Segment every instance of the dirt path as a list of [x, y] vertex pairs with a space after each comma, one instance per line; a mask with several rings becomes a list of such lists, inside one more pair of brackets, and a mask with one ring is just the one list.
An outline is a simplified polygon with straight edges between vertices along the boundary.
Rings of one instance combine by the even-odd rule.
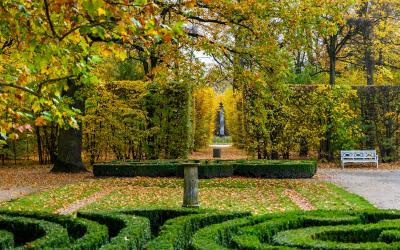
[[103, 197], [107, 195], [111, 192], [112, 192], [112, 189], [108, 189], [108, 190], [101, 191], [96, 193], [89, 197], [82, 200], [79, 200], [73, 203], [66, 207], [60, 209], [55, 212], [55, 213], [65, 215], [71, 214], [77, 211], [81, 208], [89, 204], [94, 202]]
[[321, 179], [332, 182], [343, 187], [349, 191], [357, 194], [365, 198], [377, 207], [387, 209], [400, 209], [400, 170], [388, 170], [366, 169], [319, 169], [318, 174]]
[[[223, 147], [221, 150], [221, 159], [226, 160], [242, 159], [246, 159], [249, 158], [249, 157], [245, 151], [234, 147]], [[189, 158], [192, 159], [213, 159], [213, 149], [210, 147], [206, 147], [208, 148], [202, 149], [192, 153]]]
[[284, 194], [290, 198], [299, 208], [305, 211], [314, 210], [315, 210], [315, 207], [304, 197], [300, 194], [294, 190], [290, 189], [286, 189], [284, 192]]
[[35, 192], [37, 191], [37, 189], [30, 187], [15, 187], [11, 188], [5, 189], [0, 190], [0, 202], [8, 201], [16, 199]]
[[62, 186], [73, 183], [88, 180], [92, 177], [91, 173], [65, 174], [56, 174], [50, 172], [51, 166], [36, 165], [32, 162], [26, 162], [23, 164], [18, 165], [2, 166], [0, 168], [0, 202], [8, 201], [28, 195], [32, 193], [45, 190], [49, 188]]

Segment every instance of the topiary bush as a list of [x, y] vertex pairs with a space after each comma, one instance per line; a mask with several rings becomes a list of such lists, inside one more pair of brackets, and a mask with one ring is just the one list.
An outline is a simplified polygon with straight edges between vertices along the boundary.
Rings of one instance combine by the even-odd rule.
[[148, 161], [115, 161], [107, 163], [95, 164], [93, 168], [93, 172], [95, 176], [128, 176], [133, 177], [137, 176], [160, 177], [183, 177], [183, 168], [181, 163], [186, 162], [199, 162], [199, 178], [203, 179], [214, 178], [219, 178], [236, 176], [266, 178], [312, 178], [316, 172], [317, 168], [317, 161], [306, 161], [262, 160], [239, 160], [235, 161], [229, 160], [204, 160], [200, 161], [166, 160], [153, 160]]

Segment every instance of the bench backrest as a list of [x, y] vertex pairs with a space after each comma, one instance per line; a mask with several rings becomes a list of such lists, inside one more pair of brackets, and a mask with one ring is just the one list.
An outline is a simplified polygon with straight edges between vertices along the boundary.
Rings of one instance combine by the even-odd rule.
[[376, 159], [377, 157], [377, 155], [376, 150], [342, 150], [341, 153], [341, 159]]

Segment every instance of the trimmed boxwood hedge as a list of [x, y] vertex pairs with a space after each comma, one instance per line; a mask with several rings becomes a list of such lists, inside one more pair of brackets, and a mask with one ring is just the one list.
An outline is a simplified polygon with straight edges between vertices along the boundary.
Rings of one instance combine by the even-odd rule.
[[[97, 249], [108, 241], [108, 230], [106, 226], [97, 223], [93, 221], [80, 218], [72, 218], [67, 216], [57, 215], [47, 213], [31, 212], [23, 211], [25, 212], [15, 211], [0, 211], [0, 214], [11, 216], [18, 218], [32, 218], [37, 219], [41, 221], [47, 221], [52, 223], [56, 226], [65, 228], [68, 236], [63, 243], [63, 247], [57, 248], [58, 249]], [[23, 237], [26, 238], [29, 234], [29, 230]], [[33, 237], [37, 237], [34, 234]]]
[[[16, 217], [5, 215], [0, 215], [0, 229], [5, 230], [13, 234], [13, 242], [11, 245], [15, 245], [19, 249], [32, 249], [55, 248], [63, 245], [64, 243], [69, 241], [68, 234], [65, 228], [57, 224], [51, 222], [29, 218], [21, 217]], [[6, 243], [10, 244], [10, 242]]]
[[312, 178], [317, 170], [317, 165], [316, 161], [308, 161], [258, 160], [239, 160], [235, 161], [225, 160], [182, 161], [176, 160], [157, 160], [151, 161], [124, 161], [120, 162], [116, 161], [94, 165], [93, 172], [95, 176], [126, 176], [133, 177], [137, 176], [160, 177], [183, 177], [183, 168], [182, 163], [187, 162], [196, 162], [200, 163], [199, 168], [199, 178], [205, 179], [210, 178], [216, 178], [238, 176], [264, 178]]
[[160, 230], [160, 227], [167, 221], [174, 218], [181, 216], [185, 216], [195, 214], [204, 213], [208, 210], [194, 209], [185, 209], [144, 209], [126, 210], [122, 210], [118, 211], [125, 214], [138, 216], [148, 218], [150, 222], [151, 230], [152, 235], [157, 236]]
[[390, 210], [375, 210], [362, 212], [348, 211], [317, 211], [300, 213], [296, 212], [280, 214], [259, 216], [233, 220], [201, 229], [193, 236], [192, 243], [192, 249], [202, 250], [227, 249], [329, 249], [333, 250], [356, 249], [400, 249], [400, 211]]
[[152, 250], [159, 250], [187, 249], [189, 248], [192, 235], [198, 230], [209, 225], [222, 222], [228, 220], [241, 217], [248, 216], [250, 213], [243, 213], [211, 212], [213, 213], [194, 214], [185, 216], [181, 216], [167, 221], [161, 228], [159, 236], [153, 240], [147, 245], [147, 249]]
[[188, 250], [251, 249], [315, 249], [338, 250], [363, 249], [400, 249], [400, 210], [345, 211], [327, 211], [293, 212], [270, 214], [252, 216], [248, 213], [224, 212], [196, 209], [142, 209], [138, 210], [126, 210], [107, 212], [79, 212], [76, 218], [67, 216], [27, 212], [0, 211], [0, 249], [56, 249], [60, 250], [73, 249], [98, 249], [117, 250], [122, 249], [173, 250], [177, 249]]
[[84, 213], [80, 212], [77, 216], [81, 217], [98, 222], [107, 226], [109, 231], [110, 243], [105, 245], [100, 248], [101, 250], [120, 249], [132, 249], [134, 250], [143, 249], [147, 241], [151, 238], [150, 223], [149, 219], [143, 217], [129, 216], [124, 214], [110, 213], [93, 212], [89, 213], [88, 212]]
[[0, 249], [5, 249], [12, 248], [14, 245], [14, 235], [11, 233], [5, 230], [0, 230]]

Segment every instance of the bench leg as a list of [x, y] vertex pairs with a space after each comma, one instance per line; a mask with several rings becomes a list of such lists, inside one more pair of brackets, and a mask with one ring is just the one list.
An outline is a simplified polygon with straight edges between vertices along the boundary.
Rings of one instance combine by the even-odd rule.
[[341, 162], [342, 171], [344, 168], [344, 162]]
[[376, 167], [378, 170], [378, 162], [376, 162]]

